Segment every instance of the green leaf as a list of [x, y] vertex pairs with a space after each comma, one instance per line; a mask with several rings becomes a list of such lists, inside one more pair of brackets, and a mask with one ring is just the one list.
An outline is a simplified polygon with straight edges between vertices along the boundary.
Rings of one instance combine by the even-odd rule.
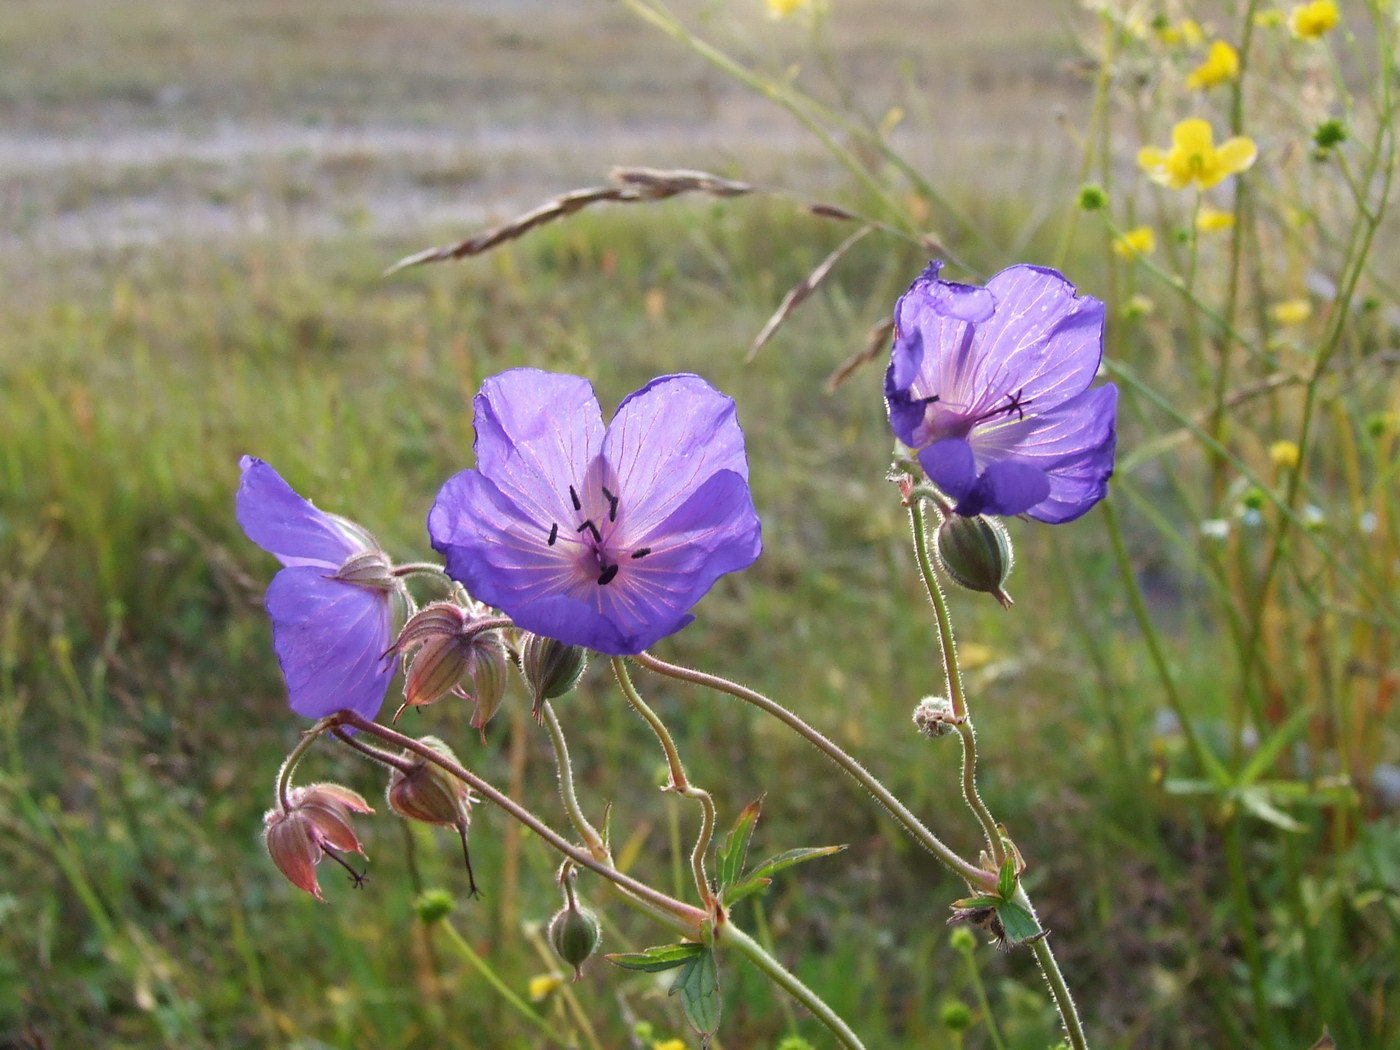
[[737, 882], [741, 875], [752, 835], [759, 815], [762, 801], [762, 796], [745, 807], [736, 820], [731, 830], [719, 847], [716, 854], [718, 884], [721, 890]]
[[750, 877], [741, 882], [732, 884], [721, 891], [721, 900], [726, 907], [732, 907], [740, 901], [764, 890], [771, 884], [771, 879], [758, 877]]
[[701, 952], [692, 957], [678, 975], [671, 988], [670, 994], [680, 993], [686, 1018], [694, 1030], [706, 1040], [717, 1030], [720, 1021], [721, 999], [719, 992], [719, 975], [714, 951], [703, 947]]
[[623, 968], [645, 972], [660, 972], [688, 964], [701, 954], [708, 951], [703, 944], [691, 942], [649, 948], [642, 953], [616, 953], [603, 956], [608, 961]]
[[1007, 942], [1012, 945], [1020, 944], [1043, 933], [1042, 929], [1030, 912], [1015, 903], [1004, 901], [997, 906], [997, 913], [1005, 932]]
[[1014, 893], [1016, 888], [1015, 856], [1009, 849], [999, 869], [997, 891], [1001, 898], [1009, 900]]
[[979, 895], [954, 901], [952, 907], [960, 909], [994, 909], [1006, 902], [1001, 897], [989, 895]]
[[838, 853], [846, 849], [847, 845], [835, 845], [823, 847], [813, 847], [792, 849], [771, 858], [750, 872], [751, 878], [769, 877], [784, 869], [806, 861]]
[[1305, 826], [1291, 816], [1275, 806], [1268, 797], [1267, 791], [1259, 787], [1250, 787], [1237, 792], [1237, 798], [1244, 809], [1257, 818], [1286, 831], [1299, 833], [1305, 830]]
[[1261, 745], [1238, 775], [1236, 782], [1242, 786], [1251, 784], [1271, 767], [1282, 751], [1304, 731], [1313, 712], [1313, 708], [1309, 706], [1301, 708], [1282, 724], [1272, 736]]

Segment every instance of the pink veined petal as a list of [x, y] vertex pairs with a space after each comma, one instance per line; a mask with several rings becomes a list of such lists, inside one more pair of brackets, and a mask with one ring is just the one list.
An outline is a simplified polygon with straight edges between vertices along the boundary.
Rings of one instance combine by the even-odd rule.
[[732, 471], [745, 481], [748, 472], [743, 433], [738, 423], [734, 402], [696, 374], [679, 374], [656, 378], [621, 403], [603, 439], [603, 457], [617, 478], [620, 520], [625, 521], [625, 534], [639, 542], [679, 507], [718, 470]]
[[604, 428], [600, 409], [590, 382], [579, 377], [517, 367], [487, 379], [474, 399], [477, 467], [524, 513], [546, 524], [574, 516], [569, 489], [576, 488], [603, 442]]
[[280, 570], [267, 591], [266, 606], [273, 625], [274, 646], [284, 674], [293, 710], [307, 717], [320, 718], [346, 707], [372, 719], [378, 713], [394, 670], [395, 660], [381, 658], [392, 642], [390, 598], [384, 592], [327, 578], [323, 569], [313, 566], [294, 566]]
[[245, 456], [240, 460], [241, 478], [236, 497], [236, 517], [245, 534], [260, 547], [275, 556], [286, 566], [313, 565], [336, 570], [352, 555], [368, 548], [354, 541], [335, 517], [320, 510], [293, 490], [274, 468], [258, 458]]

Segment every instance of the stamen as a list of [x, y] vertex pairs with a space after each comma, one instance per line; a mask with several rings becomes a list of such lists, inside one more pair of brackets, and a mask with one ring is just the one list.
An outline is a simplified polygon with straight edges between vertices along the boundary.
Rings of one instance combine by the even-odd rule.
[[1023, 408], [1031, 403], [1031, 399], [1022, 399], [1022, 395], [1024, 391], [1024, 386], [1013, 395], [1007, 394], [1008, 404], [1004, 409], [1008, 415], [1014, 410], [1018, 415], [1018, 421], [1024, 419], [1024, 413]]
[[634, 559], [640, 559], [648, 555], [652, 552], [652, 549], [648, 547], [642, 547], [632, 552], [630, 556]]
[[556, 543], [558, 536], [558, 524], [557, 523], [552, 523], [547, 542], [548, 545], [552, 547]]
[[935, 394], [928, 397], [914, 399], [913, 403], [919, 405], [927, 405], [940, 401], [940, 395]]
[[619, 565], [615, 564], [604, 567], [597, 581], [600, 586], [604, 586], [611, 582], [616, 576], [619, 570]]
[[618, 497], [610, 492], [606, 486], [602, 486], [602, 491], [609, 504], [609, 521], [615, 522], [619, 501]]
[[591, 531], [595, 542], [601, 542], [601, 536], [598, 529], [590, 519], [583, 522], [576, 531], [580, 533], [586, 530]]
[[574, 510], [579, 512], [582, 508], [580, 499], [572, 485], [570, 485], [568, 490]]

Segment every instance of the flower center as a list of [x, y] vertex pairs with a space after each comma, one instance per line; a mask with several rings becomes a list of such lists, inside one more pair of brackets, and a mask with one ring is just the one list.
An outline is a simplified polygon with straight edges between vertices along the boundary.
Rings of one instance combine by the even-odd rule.
[[[558, 522], [552, 522], [546, 541], [551, 548], [560, 542], [580, 544], [586, 548], [598, 572], [596, 583], [600, 586], [606, 586], [616, 578], [620, 570], [622, 559], [611, 543], [616, 529], [620, 504], [619, 497], [606, 486], [600, 484], [599, 489], [603, 503], [593, 503], [600, 513], [584, 518], [570, 532], [566, 529], [562, 532]], [[584, 512], [584, 505], [575, 487], [571, 485], [567, 489], [573, 509], [580, 517]], [[652, 553], [651, 547], [639, 547], [627, 553], [631, 560], [639, 560]]]
[[1025, 419], [1025, 410], [1033, 400], [1024, 396], [1024, 386], [1013, 393], [1009, 392], [997, 399], [990, 409], [974, 414], [967, 414], [964, 406], [942, 401], [938, 394], [916, 399], [914, 403], [924, 406], [925, 411], [924, 422], [921, 429], [927, 443], [951, 437], [966, 438], [973, 428], [1004, 415], [1007, 422], [1014, 413], [1018, 422]]

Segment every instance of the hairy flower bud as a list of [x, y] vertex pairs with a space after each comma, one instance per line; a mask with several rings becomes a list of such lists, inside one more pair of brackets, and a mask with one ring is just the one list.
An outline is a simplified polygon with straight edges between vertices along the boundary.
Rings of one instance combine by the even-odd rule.
[[315, 873], [315, 866], [323, 856], [328, 856], [348, 870], [357, 886], [364, 877], [337, 855], [342, 852], [356, 852], [366, 856], [351, 823], [353, 813], [373, 813], [372, 809], [358, 793], [338, 785], [326, 783], [294, 788], [288, 794], [285, 809], [281, 804], [264, 815], [264, 844], [273, 862], [290, 882], [324, 902]]
[[[430, 824], [455, 828], [460, 836], [469, 879], [471, 896], [480, 895], [475, 881], [468, 848], [468, 831], [471, 821], [471, 807], [475, 801], [468, 785], [442, 768], [411, 751], [405, 750], [401, 756], [411, 764], [407, 770], [392, 769], [385, 799], [394, 812], [408, 819]], [[434, 736], [425, 736], [418, 741], [455, 763], [459, 761], [447, 743]]]
[[549, 939], [555, 951], [563, 961], [574, 967], [573, 981], [580, 980], [581, 966], [597, 949], [601, 935], [600, 923], [594, 912], [571, 901], [552, 917], [548, 927]]
[[1005, 607], [1009, 608], [1013, 601], [1003, 588], [1013, 566], [1014, 557], [1009, 535], [1000, 522], [985, 516], [968, 517], [952, 514], [939, 524], [935, 538], [935, 547], [940, 564], [949, 577], [960, 586], [973, 591], [992, 594]]
[[403, 707], [428, 705], [450, 695], [472, 700], [477, 706], [470, 724], [482, 731], [500, 705], [504, 695], [506, 678], [505, 651], [497, 631], [480, 629], [481, 618], [473, 611], [449, 601], [429, 605], [409, 619], [395, 641], [392, 651], [401, 652], [417, 649], [405, 679]]
[[352, 555], [344, 561], [334, 576], [336, 580], [384, 591], [392, 591], [401, 586], [400, 581], [392, 575], [389, 563], [384, 554], [376, 549], [361, 551]]
[[935, 738], [951, 732], [956, 721], [951, 703], [946, 698], [930, 696], [922, 699], [916, 707], [913, 716], [913, 721], [919, 732], [931, 738]]
[[571, 691], [580, 679], [586, 666], [587, 650], [581, 647], [568, 645], [540, 635], [526, 634], [522, 651], [522, 672], [532, 696], [532, 710], [537, 721], [541, 719], [541, 706], [545, 700], [561, 696]]

